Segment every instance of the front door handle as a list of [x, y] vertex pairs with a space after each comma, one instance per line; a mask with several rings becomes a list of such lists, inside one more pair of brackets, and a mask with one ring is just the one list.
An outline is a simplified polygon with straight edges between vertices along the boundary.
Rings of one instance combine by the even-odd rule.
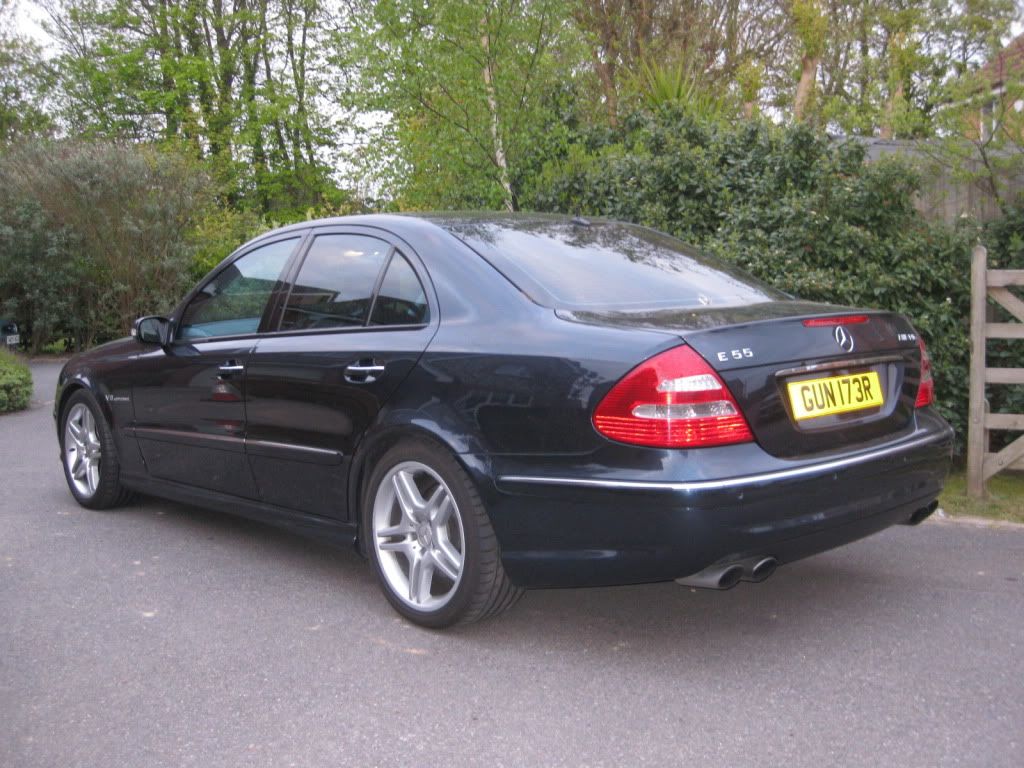
[[243, 364], [240, 364], [233, 360], [229, 360], [219, 366], [219, 371], [223, 373], [238, 373], [244, 371], [245, 367]]
[[344, 370], [344, 376], [346, 380], [351, 383], [373, 383], [385, 373], [385, 366], [372, 359], [365, 359], [349, 365]]

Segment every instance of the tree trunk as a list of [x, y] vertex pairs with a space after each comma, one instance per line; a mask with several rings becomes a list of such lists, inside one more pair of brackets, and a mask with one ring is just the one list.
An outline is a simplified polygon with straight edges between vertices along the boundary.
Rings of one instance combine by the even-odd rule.
[[887, 76], [889, 87], [880, 130], [880, 139], [892, 139], [895, 131], [896, 109], [904, 94], [904, 69], [901, 64], [902, 54], [906, 45], [906, 34], [901, 30], [896, 30], [892, 34], [887, 46], [888, 71]]
[[587, 0], [577, 5], [573, 15], [578, 27], [591, 33], [593, 37], [590, 50], [594, 71], [599, 81], [609, 124], [613, 128], [618, 128], [618, 98], [616, 80], [616, 72], [619, 53], [619, 37], [625, 30], [622, 0], [611, 2], [604, 0]]
[[605, 101], [605, 107], [610, 127], [618, 128], [618, 120], [617, 116], [618, 108], [617, 90], [614, 78], [614, 62], [603, 61], [598, 53], [594, 51], [594, 65], [595, 71], [599, 78]]
[[820, 58], [804, 55], [802, 59], [802, 70], [794, 102], [794, 119], [798, 122], [803, 121], [814, 90]]
[[176, 97], [173, 102], [168, 99], [164, 108], [164, 137], [170, 139], [176, 138], [179, 132], [180, 122], [179, 101], [172, 71], [175, 62], [171, 55], [171, 38], [168, 20], [169, 12], [167, 0], [161, 0], [157, 14], [156, 24], [157, 28], [157, 39], [156, 46], [160, 64], [161, 76], [161, 86], [165, 99], [174, 93]]
[[510, 181], [506, 156], [500, 129], [497, 99], [493, 82], [493, 61], [490, 54], [490, 42], [489, 35], [486, 30], [486, 18], [480, 23], [484, 30], [481, 38], [481, 42], [485, 58], [485, 63], [483, 69], [483, 77], [490, 119], [490, 127], [493, 146], [493, 161], [499, 172], [499, 181], [504, 193], [504, 203], [507, 210], [511, 212], [515, 211], [515, 205], [514, 196]]
[[[215, 156], [219, 154], [221, 147], [217, 137], [210, 128], [216, 121], [214, 114], [214, 97], [206, 66], [198, 66], [194, 75], [199, 113], [202, 119], [201, 126], [197, 126], [198, 144], [200, 148], [200, 156]], [[205, 9], [198, 2], [192, 0], [186, 4], [183, 28], [185, 49], [188, 55], [199, 61], [208, 62], [212, 55], [205, 43], [201, 30], [203, 23], [201, 16]], [[202, 138], [206, 138], [206, 147], [203, 146]]]
[[903, 85], [901, 81], [889, 95], [885, 105], [883, 121], [879, 133], [880, 138], [885, 139], [892, 139], [894, 135], [895, 112], [898, 101], [902, 99], [903, 95]]
[[868, 102], [871, 75], [870, 70], [870, 51], [868, 11], [862, 7], [858, 31], [860, 56], [859, 67], [859, 93], [858, 104], [863, 112]]
[[[258, 38], [260, 53], [263, 60], [264, 68], [265, 86], [268, 100], [275, 108], [277, 105], [276, 88], [272, 70], [270, 49], [271, 38], [268, 33], [267, 10], [267, 1], [263, 0], [260, 6], [259, 18], [260, 22], [260, 30]], [[271, 156], [272, 160], [276, 160], [278, 166], [288, 167], [291, 163], [288, 154], [288, 150], [280, 118], [275, 114], [270, 122], [276, 142], [277, 152], [277, 157]]]

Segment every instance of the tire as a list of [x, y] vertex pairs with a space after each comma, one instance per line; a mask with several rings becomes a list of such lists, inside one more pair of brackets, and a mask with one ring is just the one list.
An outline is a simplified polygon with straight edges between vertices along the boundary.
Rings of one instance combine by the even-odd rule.
[[362, 523], [368, 554], [387, 600], [402, 616], [423, 627], [438, 628], [470, 623], [497, 615], [513, 605], [524, 592], [510, 582], [502, 566], [498, 543], [481, 498], [466, 471], [443, 447], [424, 439], [410, 439], [391, 448], [377, 463], [364, 488]]
[[75, 499], [81, 506], [92, 509], [108, 509], [124, 503], [133, 495], [120, 484], [118, 456], [112, 433], [92, 394], [86, 390], [80, 388], [70, 396], [62, 411], [59, 432], [62, 464], [69, 489]]

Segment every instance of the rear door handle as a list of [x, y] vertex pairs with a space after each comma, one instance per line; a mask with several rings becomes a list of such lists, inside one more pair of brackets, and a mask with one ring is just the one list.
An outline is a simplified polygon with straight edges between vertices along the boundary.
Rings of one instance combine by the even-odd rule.
[[385, 366], [372, 359], [365, 359], [349, 365], [344, 370], [344, 376], [346, 380], [351, 383], [373, 383], [385, 373]]
[[233, 360], [229, 360], [219, 366], [219, 371], [223, 373], [236, 373], [244, 371], [245, 367], [243, 364], [240, 364]]

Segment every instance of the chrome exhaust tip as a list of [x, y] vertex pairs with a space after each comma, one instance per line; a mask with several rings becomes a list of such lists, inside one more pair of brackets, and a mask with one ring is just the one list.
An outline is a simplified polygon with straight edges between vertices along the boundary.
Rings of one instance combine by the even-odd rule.
[[746, 559], [736, 562], [743, 568], [743, 573], [742, 580], [749, 582], [759, 582], [763, 581], [772, 575], [778, 566], [778, 562], [776, 557], [769, 555], [764, 555]]
[[770, 577], [775, 571], [778, 565], [776, 558], [772, 557], [766, 557], [755, 563], [750, 572], [750, 580], [756, 582], [760, 582]]
[[718, 589], [729, 589], [735, 586], [741, 581], [743, 574], [743, 568], [737, 565], [734, 565], [729, 567], [720, 575]]
[[727, 590], [737, 585], [744, 575], [744, 569], [739, 563], [730, 563], [711, 566], [698, 573], [686, 577], [676, 578], [676, 582], [684, 586], [708, 589]]

